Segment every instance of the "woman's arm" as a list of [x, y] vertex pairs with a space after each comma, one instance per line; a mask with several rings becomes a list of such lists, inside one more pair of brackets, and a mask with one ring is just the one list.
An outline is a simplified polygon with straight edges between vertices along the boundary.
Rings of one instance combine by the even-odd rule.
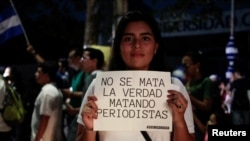
[[195, 134], [193, 133], [189, 133], [187, 128], [185, 120], [183, 118], [183, 120], [173, 123], [174, 128], [173, 137], [172, 141], [195, 141]]
[[87, 97], [87, 102], [83, 107], [80, 112], [81, 118], [83, 124], [78, 124], [81, 122], [78, 122], [77, 137], [76, 141], [96, 141], [96, 133], [97, 132], [93, 131], [93, 122], [97, 117], [97, 110], [98, 108], [95, 102], [97, 99], [96, 97], [92, 95]]
[[84, 126], [80, 124], [78, 124], [77, 134], [76, 141], [97, 141], [95, 140], [96, 134], [96, 132], [92, 130], [87, 130], [89, 129], [84, 128]]
[[[173, 90], [169, 90], [168, 98], [167, 102], [169, 106], [172, 110], [173, 120], [173, 136], [172, 141], [193, 141], [195, 140], [194, 133], [189, 133], [189, 132], [186, 121], [184, 117], [184, 114], [186, 110], [188, 105], [188, 101], [180, 92]], [[191, 111], [192, 113], [191, 109], [189, 112]]]

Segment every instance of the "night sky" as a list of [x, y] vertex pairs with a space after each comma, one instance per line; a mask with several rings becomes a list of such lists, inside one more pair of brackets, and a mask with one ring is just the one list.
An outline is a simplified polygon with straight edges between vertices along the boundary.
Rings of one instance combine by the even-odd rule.
[[[53, 0], [47, 1], [39, 0], [41, 1], [25, 0], [20, 1], [16, 0], [13, 0], [14, 3], [19, 16], [21, 20], [29, 41], [34, 47], [44, 58], [49, 59], [54, 59], [67, 56], [68, 49], [74, 46], [81, 46], [83, 42], [83, 35], [85, 23], [85, 5], [84, 1], [77, 1], [73, 3], [71, 0]], [[21, 64], [34, 63], [34, 60], [31, 55], [27, 53], [26, 48], [27, 43], [24, 36], [19, 36], [9, 40], [2, 45], [0, 45], [1, 53], [1, 58], [0, 64], [8, 64], [12, 63]]]

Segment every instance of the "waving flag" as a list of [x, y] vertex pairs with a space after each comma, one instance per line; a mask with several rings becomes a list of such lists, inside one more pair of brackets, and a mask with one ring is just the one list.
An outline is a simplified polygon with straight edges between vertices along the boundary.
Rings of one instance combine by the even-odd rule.
[[10, 2], [5, 0], [1, 0], [0, 3], [1, 7], [0, 5], [0, 45], [9, 39], [17, 36], [23, 34], [22, 25], [20, 20], [18, 16]]

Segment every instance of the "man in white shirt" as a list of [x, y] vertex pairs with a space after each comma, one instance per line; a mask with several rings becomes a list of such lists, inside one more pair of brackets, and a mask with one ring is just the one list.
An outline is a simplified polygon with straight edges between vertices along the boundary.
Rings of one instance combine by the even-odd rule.
[[32, 115], [31, 128], [31, 141], [61, 141], [62, 139], [61, 125], [62, 121], [62, 94], [58, 88], [57, 87], [55, 82], [56, 82], [57, 63], [55, 62], [44, 62], [37, 67], [37, 70], [35, 74], [36, 80], [38, 84], [42, 85], [41, 91], [39, 93], [35, 101], [34, 106], [34, 110]]

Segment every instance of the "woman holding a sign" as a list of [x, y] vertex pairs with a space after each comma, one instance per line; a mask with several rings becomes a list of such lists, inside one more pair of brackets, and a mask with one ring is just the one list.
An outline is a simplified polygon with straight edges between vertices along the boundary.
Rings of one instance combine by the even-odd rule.
[[[134, 11], [132, 12], [128, 12], [120, 21], [117, 28], [111, 55], [111, 59], [109, 63], [109, 70], [117, 74], [117, 71], [124, 72], [125, 75], [129, 71], [140, 72], [144, 71], [145, 73], [154, 71], [156, 79], [141, 80], [140, 83], [145, 85], [142, 89], [132, 88], [130, 84], [135, 76], [133, 77], [121, 77], [120, 81], [120, 85], [127, 85], [122, 87], [130, 89], [130, 93], [128, 93], [126, 89], [123, 94], [127, 96], [133, 97], [134, 101], [130, 99], [130, 103], [121, 103], [126, 100], [118, 102], [111, 101], [113, 107], [121, 107], [134, 106], [137, 116], [131, 119], [134, 120], [138, 120], [138, 118], [144, 118], [149, 115], [150, 118], [162, 118], [169, 117], [160, 123], [163, 125], [170, 120], [172, 129], [167, 126], [146, 126], [146, 132], [142, 132], [141, 130], [122, 130], [122, 127], [116, 126], [118, 118], [108, 125], [117, 127], [114, 129], [105, 127], [101, 131], [96, 125], [97, 121], [106, 113], [100, 114], [100, 109], [105, 109], [99, 105], [103, 99], [97, 98], [98, 89], [101, 89], [98, 84], [103, 82], [98, 81], [101, 74], [97, 76], [96, 80], [93, 80], [87, 91], [82, 103], [80, 112], [78, 116], [78, 124], [77, 141], [94, 141], [98, 140], [103, 141], [113, 141], [117, 140], [122, 141], [143, 141], [147, 140], [160, 141], [194, 141], [194, 127], [192, 111], [189, 97], [187, 92], [181, 81], [176, 78], [166, 77], [157, 77], [159, 72], [166, 72], [167, 69], [164, 56], [164, 48], [161, 44], [161, 33], [154, 17], [138, 11]], [[139, 104], [135, 102], [140, 102], [141, 98], [147, 99], [143, 93], [148, 87], [147, 95], [152, 99], [162, 95], [165, 96], [156, 102], [149, 103], [149, 107], [153, 106], [163, 99], [164, 101], [163, 105], [165, 109], [169, 109], [169, 111], [157, 113], [156, 109], [148, 110], [150, 114], [144, 112], [140, 113], [140, 109], [136, 109]], [[167, 90], [162, 93], [159, 88], [167, 83], [171, 84], [171, 81], [177, 89], [169, 89], [165, 87]], [[111, 89], [109, 95], [122, 95], [122, 91], [117, 94], [115, 90]], [[126, 116], [115, 113], [109, 112], [108, 116]], [[137, 126], [130, 123], [124, 123], [134, 127], [137, 128]], [[107, 79], [106, 83], [113, 82], [113, 79]], [[106, 123], [101, 123], [99, 127], [104, 125]], [[114, 81], [118, 77], [113, 77]], [[149, 123], [145, 122], [143, 123], [146, 125]], [[129, 115], [129, 119], [133, 116]], [[168, 78], [168, 81], [163, 80]], [[144, 75], [142, 73], [138, 75]], [[114, 109], [119, 111], [120, 109]], [[159, 120], [155, 120], [157, 123]]]

